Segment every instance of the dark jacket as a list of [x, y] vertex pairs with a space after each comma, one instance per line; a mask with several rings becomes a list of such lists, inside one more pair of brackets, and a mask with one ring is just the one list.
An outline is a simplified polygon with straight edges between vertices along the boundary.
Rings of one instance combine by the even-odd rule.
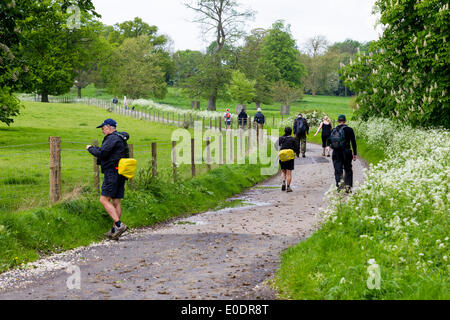
[[238, 121], [239, 125], [243, 126], [247, 125], [247, 120], [248, 116], [246, 112], [243, 110], [239, 113], [238, 117]]
[[294, 152], [294, 153], [298, 154], [300, 152], [298, 143], [296, 141], [292, 136], [286, 136], [286, 135], [279, 138], [279, 142], [280, 150], [292, 149]]
[[353, 151], [353, 155], [357, 155], [357, 147], [355, 135], [353, 129], [349, 127], [346, 125], [340, 125], [335, 128], [339, 128], [343, 127], [346, 143], [345, 142], [344, 150], [349, 150], [351, 145], [351, 147]]
[[97, 158], [100, 165], [103, 174], [106, 170], [115, 169], [118, 165], [120, 158], [129, 158], [129, 151], [127, 141], [129, 137], [128, 133], [124, 132], [125, 133], [114, 132], [114, 133], [107, 135], [104, 139], [101, 147], [90, 147], [88, 150], [91, 154]]
[[304, 118], [298, 118], [294, 120], [293, 129], [293, 133], [297, 135], [297, 129], [299, 125], [300, 121], [302, 121], [304, 126], [305, 126], [306, 130], [304, 132], [300, 137], [306, 137], [307, 134], [309, 134], [309, 126], [306, 119]]
[[261, 113], [260, 111], [256, 113], [254, 117], [254, 122], [258, 123], [259, 124], [265, 124], [265, 117], [262, 113], [262, 111]]

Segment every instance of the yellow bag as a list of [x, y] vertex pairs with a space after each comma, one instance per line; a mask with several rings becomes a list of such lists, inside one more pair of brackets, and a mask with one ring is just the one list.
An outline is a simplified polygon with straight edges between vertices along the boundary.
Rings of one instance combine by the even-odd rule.
[[284, 162], [295, 159], [295, 154], [293, 150], [291, 149], [284, 149], [279, 152], [279, 158], [281, 162]]
[[121, 158], [119, 162], [118, 169], [118, 173], [128, 179], [133, 179], [137, 166], [137, 160], [132, 158]]

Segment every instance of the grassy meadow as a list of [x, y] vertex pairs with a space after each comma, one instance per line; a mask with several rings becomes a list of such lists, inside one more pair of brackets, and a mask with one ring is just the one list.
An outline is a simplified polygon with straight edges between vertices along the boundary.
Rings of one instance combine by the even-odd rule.
[[[25, 107], [10, 127], [0, 123], [0, 168], [3, 172], [0, 179], [0, 212], [21, 210], [37, 206], [48, 204], [49, 178], [49, 154], [48, 137], [53, 136], [61, 137], [62, 142], [61, 149], [62, 183], [64, 197], [71, 197], [85, 187], [93, 186], [93, 158], [85, 149], [86, 145], [92, 144], [95, 139], [101, 144], [103, 137], [101, 130], [95, 128], [107, 118], [112, 117], [118, 122], [118, 131], [127, 131], [130, 135], [129, 143], [133, 144], [134, 156], [138, 161], [138, 167], [142, 169], [146, 168], [150, 165], [151, 157], [151, 143], [156, 141], [158, 150], [158, 173], [162, 179], [170, 179], [172, 165], [171, 160], [171, 136], [176, 127], [138, 120], [128, 117], [110, 113], [102, 109], [91, 106], [72, 104], [47, 104], [31, 102], [24, 102]], [[183, 164], [178, 170], [178, 174], [181, 180], [189, 177], [190, 167]], [[205, 172], [205, 166], [200, 164], [196, 170], [200, 173]]]

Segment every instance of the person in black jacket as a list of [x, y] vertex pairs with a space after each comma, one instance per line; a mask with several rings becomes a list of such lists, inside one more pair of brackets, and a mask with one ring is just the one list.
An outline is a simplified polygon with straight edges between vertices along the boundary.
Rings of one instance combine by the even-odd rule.
[[247, 114], [245, 111], [244, 107], [239, 114], [238, 117], [238, 122], [240, 127], [242, 128], [246, 128], [247, 124], [248, 115]]
[[[280, 163], [282, 174], [282, 191], [293, 192], [290, 186], [292, 181], [292, 172], [294, 169], [294, 165], [295, 159], [294, 159], [283, 162], [281, 160]], [[292, 127], [286, 127], [284, 136], [280, 137], [279, 142], [280, 150], [287, 150], [291, 149], [295, 153], [299, 152], [298, 148], [298, 144], [292, 136]], [[287, 181], [287, 187], [285, 186]]]
[[[357, 156], [357, 146], [355, 136], [353, 129], [346, 125], [346, 119], [345, 115], [339, 115], [338, 120], [339, 125], [332, 131], [331, 136], [333, 136], [336, 130], [342, 130], [344, 134], [343, 148], [335, 148], [333, 151], [332, 157], [335, 174], [336, 186], [339, 190], [344, 189], [350, 193], [353, 186], [353, 181], [352, 160], [356, 162]], [[344, 187], [341, 183], [341, 180], [344, 172], [345, 172], [344, 179]]]
[[261, 108], [257, 108], [257, 112], [254, 117], [254, 123], [257, 123], [257, 129], [263, 129], [263, 127], [265, 123], [265, 117], [263, 113], [261, 112]]
[[101, 170], [104, 175], [104, 182], [103, 180], [100, 202], [113, 220], [114, 223], [112, 229], [105, 236], [112, 239], [118, 239], [122, 233], [129, 228], [120, 220], [122, 215], [121, 200], [124, 197], [125, 177], [118, 174], [118, 164], [121, 158], [129, 158], [129, 150], [126, 141], [130, 138], [127, 133], [118, 133], [116, 130], [117, 123], [112, 119], [106, 119], [98, 128], [102, 128], [102, 132], [105, 136], [101, 148], [89, 145], [85, 147], [91, 154], [97, 158], [97, 162], [101, 165]]
[[298, 158], [301, 150], [302, 156], [304, 158], [305, 158], [306, 148], [306, 136], [309, 135], [309, 126], [306, 119], [304, 118], [303, 118], [302, 114], [298, 114], [298, 118], [294, 120], [293, 129], [295, 140], [296, 140], [299, 147], [297, 154]]

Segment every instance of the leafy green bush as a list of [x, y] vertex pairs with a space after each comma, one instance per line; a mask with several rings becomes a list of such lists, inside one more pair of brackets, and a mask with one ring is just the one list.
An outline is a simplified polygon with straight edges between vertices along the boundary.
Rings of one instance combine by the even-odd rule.
[[359, 94], [357, 98], [358, 114], [365, 120], [372, 116], [383, 117], [388, 117], [400, 122], [408, 122], [413, 125], [432, 126], [443, 126], [448, 129], [450, 125], [449, 99], [448, 92], [450, 85], [450, 79], [448, 75], [448, 62], [450, 58], [450, 44], [447, 40], [450, 26], [450, 13], [448, 0], [400, 0], [396, 1], [386, 0], [376, 0], [376, 9], [381, 12], [380, 22], [386, 27], [380, 40], [371, 43], [368, 56], [365, 52], [356, 56], [356, 60], [341, 70], [342, 79], [346, 85]]

